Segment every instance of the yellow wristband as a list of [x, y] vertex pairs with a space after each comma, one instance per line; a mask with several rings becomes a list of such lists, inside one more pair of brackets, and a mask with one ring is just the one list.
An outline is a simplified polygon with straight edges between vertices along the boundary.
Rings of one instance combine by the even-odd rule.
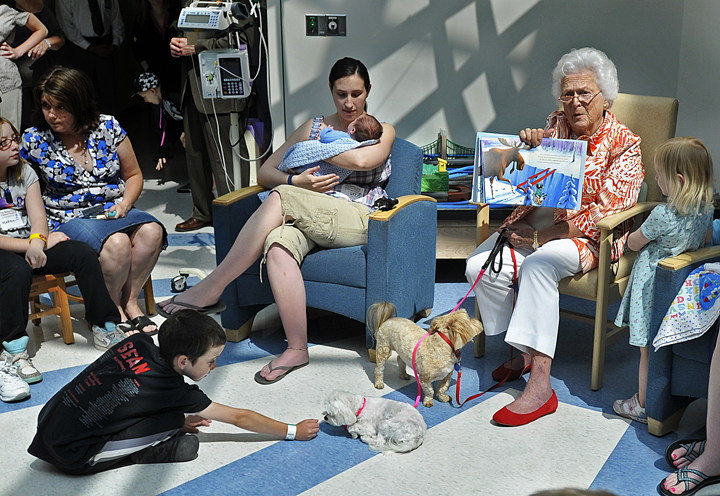
[[41, 239], [44, 243], [44, 244], [47, 248], [47, 238], [45, 235], [38, 233], [32, 233], [29, 238], [29, 242], [30, 242], [34, 239]]

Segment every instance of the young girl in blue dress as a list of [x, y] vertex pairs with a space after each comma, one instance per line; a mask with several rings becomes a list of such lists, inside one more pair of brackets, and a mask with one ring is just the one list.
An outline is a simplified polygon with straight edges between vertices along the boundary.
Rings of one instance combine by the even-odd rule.
[[676, 256], [686, 251], [693, 251], [711, 242], [712, 234], [713, 204], [713, 165], [709, 151], [700, 140], [690, 137], [682, 137], [669, 140], [658, 147], [655, 156], [656, 180], [667, 202], [656, 206], [641, 227], [629, 236], [627, 246], [634, 251], [639, 251], [615, 323], [619, 326], [630, 325], [630, 344], [640, 347], [641, 356], [639, 368], [639, 391], [629, 399], [616, 401], [612, 407], [619, 416], [646, 423], [645, 402], [647, 383], [650, 335], [650, 320], [652, 312], [655, 273], [659, 260]]
[[50, 274], [69, 271], [73, 272], [86, 304], [85, 317], [93, 331], [95, 348], [105, 350], [124, 339], [125, 335], [114, 325], [120, 321], [120, 315], [107, 290], [98, 258], [93, 249], [85, 243], [71, 240], [62, 232], [48, 233], [48, 224], [37, 174], [19, 155], [20, 134], [7, 119], [0, 117], [0, 264], [0, 400], [5, 401], [17, 401], [31, 395], [27, 384], [42, 381], [42, 375], [33, 365], [26, 350], [29, 338], [26, 332], [28, 317], [28, 302], [33, 275]]

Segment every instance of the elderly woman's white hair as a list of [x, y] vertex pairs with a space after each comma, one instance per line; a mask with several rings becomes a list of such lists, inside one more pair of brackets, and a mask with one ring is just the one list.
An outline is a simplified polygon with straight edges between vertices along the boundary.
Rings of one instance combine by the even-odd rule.
[[616, 67], [603, 51], [593, 48], [587, 47], [572, 50], [561, 58], [552, 73], [553, 80], [552, 91], [555, 98], [561, 97], [561, 80], [568, 75], [590, 70], [594, 72], [596, 84], [602, 93], [610, 108], [618, 94], [619, 86]]

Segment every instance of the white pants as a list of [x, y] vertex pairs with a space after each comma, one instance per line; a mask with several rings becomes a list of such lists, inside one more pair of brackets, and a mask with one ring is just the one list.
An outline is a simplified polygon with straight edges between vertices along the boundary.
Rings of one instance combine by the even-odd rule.
[[[581, 271], [579, 251], [571, 239], [549, 241], [534, 252], [531, 248], [515, 249], [518, 274], [518, 296], [513, 311], [513, 261], [509, 247], [504, 245], [502, 255], [502, 267], [499, 274], [494, 273], [489, 266], [474, 290], [486, 334], [492, 336], [507, 331], [505, 341], [523, 352], [537, 351], [554, 358], [559, 322], [559, 298], [558, 283], [562, 279]], [[469, 283], [473, 284], [500, 234], [495, 233], [473, 251], [467, 261], [466, 274]]]

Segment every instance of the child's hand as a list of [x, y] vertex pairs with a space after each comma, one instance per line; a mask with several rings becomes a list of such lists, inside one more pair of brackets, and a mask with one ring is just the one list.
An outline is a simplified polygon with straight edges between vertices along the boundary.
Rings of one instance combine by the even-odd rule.
[[43, 250], [44, 244], [41, 240], [37, 240], [33, 239], [30, 243], [29, 247], [25, 254], [25, 259], [32, 269], [42, 268], [45, 265], [47, 258]]
[[0, 45], [0, 56], [10, 59], [16, 59], [20, 57], [20, 53], [14, 48], [5, 42]]
[[161, 158], [163, 157], [159, 158], [156, 166], [156, 170], [158, 171], [162, 170], [166, 162], [166, 158]]
[[307, 441], [316, 437], [319, 430], [319, 422], [315, 419], [307, 419], [297, 424], [297, 430], [295, 438], [297, 440]]
[[201, 431], [197, 428], [201, 426], [208, 427], [212, 421], [209, 419], [204, 418], [198, 415], [190, 415], [186, 417], [185, 424], [181, 432], [192, 433], [197, 433]]

